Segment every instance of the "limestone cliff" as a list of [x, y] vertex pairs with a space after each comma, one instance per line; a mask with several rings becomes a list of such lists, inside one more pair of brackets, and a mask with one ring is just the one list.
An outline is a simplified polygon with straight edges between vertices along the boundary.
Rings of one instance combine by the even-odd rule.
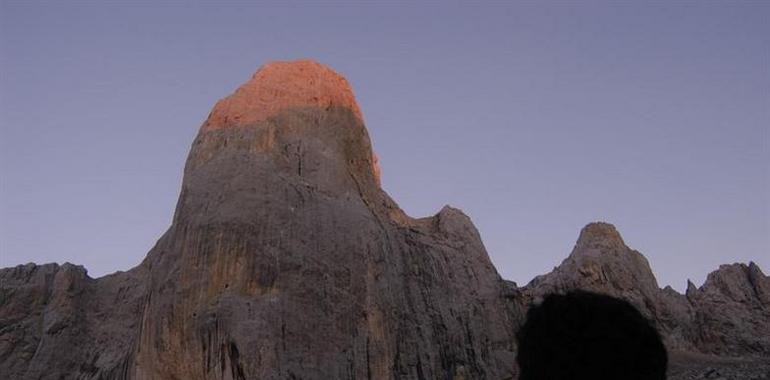
[[457, 209], [446, 207], [433, 217], [412, 220], [379, 188], [379, 172], [363, 120], [348, 83], [329, 68], [311, 61], [268, 63], [232, 95], [218, 102], [196, 137], [185, 168], [183, 185], [172, 225], [137, 269], [93, 280], [80, 267], [32, 266], [3, 270], [0, 346], [0, 371], [17, 379], [50, 378], [213, 379], [267, 379], [512, 378], [514, 369], [513, 331], [519, 312], [503, 299], [504, 285], [491, 262], [470, 219]]
[[527, 307], [546, 293], [581, 288], [627, 298], [658, 326], [672, 351], [768, 357], [770, 282], [755, 264], [723, 266], [702, 285], [682, 295], [669, 288], [660, 290], [645, 257], [627, 247], [614, 227], [600, 222], [583, 228], [572, 254], [552, 273], [538, 277], [522, 289], [498, 276], [470, 219], [459, 210], [447, 206], [431, 218], [409, 218], [380, 187], [380, 170], [360, 112], [348, 82], [329, 68], [311, 61], [267, 63], [233, 94], [218, 102], [199, 130], [186, 163], [182, 187], [172, 224], [141, 264], [131, 270], [93, 279], [81, 267], [68, 264], [25, 265], [0, 270], [0, 379], [515, 379], [515, 334]]

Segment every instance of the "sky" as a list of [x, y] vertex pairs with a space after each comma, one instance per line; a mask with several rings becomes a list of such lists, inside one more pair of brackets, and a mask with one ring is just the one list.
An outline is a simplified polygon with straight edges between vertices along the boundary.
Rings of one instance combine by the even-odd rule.
[[474, 222], [500, 275], [522, 285], [557, 266], [570, 252], [581, 228], [592, 220], [614, 223], [629, 246], [645, 254], [660, 284], [683, 290], [689, 278], [699, 285], [721, 264], [753, 261], [770, 272], [770, 2], [531, 2], [471, 4], [444, 2], [396, 2], [386, 5], [246, 2], [51, 2], [2, 0], [0, 16], [0, 268], [24, 263], [69, 262], [84, 265], [93, 278], [137, 265], [169, 225], [180, 189], [183, 164], [194, 137], [216, 100], [228, 95], [265, 61], [310, 58], [330, 66], [350, 80], [382, 167], [383, 188], [413, 217], [433, 216], [445, 203], [464, 210]]

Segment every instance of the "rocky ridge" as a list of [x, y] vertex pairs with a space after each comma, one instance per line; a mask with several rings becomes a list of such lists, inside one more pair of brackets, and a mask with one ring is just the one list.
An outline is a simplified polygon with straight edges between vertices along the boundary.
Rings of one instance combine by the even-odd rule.
[[717, 270], [709, 274], [705, 283], [699, 288], [690, 282], [685, 296], [670, 287], [660, 289], [645, 257], [627, 246], [613, 225], [599, 222], [584, 227], [571, 254], [550, 273], [537, 277], [517, 291], [524, 303], [536, 302], [546, 294], [554, 292], [561, 293], [578, 289], [587, 290], [610, 295], [627, 300], [652, 322], [661, 333], [670, 355], [670, 379], [764, 379], [770, 371], [770, 303], [767, 296], [770, 280], [755, 263], [723, 265]]
[[548, 293], [584, 288], [628, 299], [658, 326], [676, 359], [673, 378], [697, 378], [712, 356], [748, 358], [754, 371], [770, 358], [770, 281], [755, 264], [734, 264], [717, 269], [699, 289], [692, 285], [684, 296], [670, 288], [660, 289], [644, 256], [628, 247], [612, 225], [594, 222], [584, 228], [572, 253], [558, 268], [521, 288], [499, 278], [470, 219], [459, 210], [447, 206], [431, 218], [409, 218], [380, 187], [380, 172], [361, 114], [347, 80], [329, 68], [309, 60], [267, 64], [233, 94], [217, 103], [197, 134], [185, 167], [184, 180], [172, 224], [138, 267], [94, 280], [83, 268], [69, 264], [26, 265], [0, 270], [0, 374], [13, 379], [359, 379], [509, 379], [516, 378], [514, 333], [528, 305]]
[[698, 289], [690, 282], [685, 296], [668, 287], [660, 289], [647, 260], [643, 255], [627, 246], [613, 225], [605, 223], [592, 223], [584, 227], [572, 252], [564, 262], [550, 273], [535, 278], [521, 291], [531, 300], [536, 301], [545, 294], [580, 289], [598, 292], [625, 299], [635, 305], [646, 317], [654, 322], [664, 338], [668, 349], [728, 356], [748, 356], [770, 357], [770, 301], [768, 294], [770, 280], [755, 263], [724, 265], [709, 275], [705, 283]]

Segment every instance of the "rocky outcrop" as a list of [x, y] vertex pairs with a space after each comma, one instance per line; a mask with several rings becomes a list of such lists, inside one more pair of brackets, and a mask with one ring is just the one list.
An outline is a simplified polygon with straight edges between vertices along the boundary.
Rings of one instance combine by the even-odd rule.
[[708, 353], [737, 355], [748, 354], [757, 354], [770, 357], [770, 278], [764, 275], [759, 267], [753, 263], [744, 264], [723, 265], [716, 271], [709, 274], [705, 283], [699, 289], [689, 285], [685, 296], [693, 307], [692, 320], [695, 333], [695, 344], [700, 351]]
[[547, 293], [583, 288], [628, 299], [659, 327], [672, 350], [767, 357], [769, 280], [755, 264], [726, 266], [709, 276], [707, 283], [682, 295], [669, 288], [660, 290], [645, 257], [627, 247], [616, 229], [607, 223], [593, 223], [584, 228], [572, 253], [553, 273], [539, 277], [523, 288], [501, 279], [489, 259], [474, 224], [460, 210], [446, 206], [431, 218], [411, 219], [380, 187], [380, 169], [352, 91], [345, 79], [327, 67], [311, 61], [268, 63], [230, 96], [218, 102], [201, 127], [187, 159], [181, 192], [171, 226], [138, 267], [93, 280], [82, 267], [67, 264], [27, 265], [0, 270], [0, 377], [14, 379], [511, 379], [516, 377], [514, 334], [528, 306]]
[[38, 265], [29, 264], [0, 270], [0, 375], [8, 379], [79, 378], [116, 378], [126, 373], [128, 360], [138, 334], [142, 304], [145, 300], [145, 277], [141, 266], [129, 272], [120, 272], [94, 280], [88, 277], [84, 267], [65, 264], [60, 266], [56, 264]]
[[527, 292], [534, 300], [548, 293], [580, 289], [603, 293], [628, 300], [633, 304], [647, 317], [654, 317], [657, 311], [654, 302], [659, 291], [659, 287], [648, 262], [642, 254], [627, 247], [618, 231], [609, 223], [592, 223], [583, 228], [572, 252], [561, 264], [548, 274], [536, 277], [526, 286]]
[[749, 356], [770, 357], [770, 301], [770, 281], [755, 263], [724, 265], [709, 275], [707, 281], [698, 289], [690, 282], [685, 296], [668, 287], [660, 289], [645, 257], [627, 246], [613, 225], [605, 223], [591, 223], [582, 230], [573, 251], [563, 263], [548, 274], [537, 277], [521, 290], [525, 298], [536, 303], [544, 294], [581, 289], [607, 294], [628, 300], [656, 325], [670, 350], [731, 356]]

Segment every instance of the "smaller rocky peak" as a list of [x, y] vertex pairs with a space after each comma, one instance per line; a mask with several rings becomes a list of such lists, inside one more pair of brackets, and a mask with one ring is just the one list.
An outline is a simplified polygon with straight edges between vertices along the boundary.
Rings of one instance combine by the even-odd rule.
[[614, 225], [604, 222], [593, 222], [585, 226], [581, 231], [576, 244], [576, 251], [580, 251], [580, 249], [595, 248], [625, 248], [626, 246], [620, 234], [617, 230]]
[[726, 264], [720, 265], [718, 269], [710, 273], [707, 277], [706, 281], [703, 286], [715, 286], [721, 283], [737, 281], [742, 281], [746, 279], [748, 266], [742, 263], [734, 263], [732, 264]]
[[[641, 300], [652, 300], [661, 291], [646, 259], [642, 254], [627, 247], [619, 233], [612, 224], [601, 222], [589, 224], [583, 228], [572, 252], [553, 272], [537, 278], [526, 286], [536, 293], [542, 293], [580, 289], [636, 299], [640, 305], [645, 306]], [[646, 310], [647, 314], [651, 314], [652, 310]]]
[[687, 281], [686, 291], [685, 294], [686, 295], [688, 299], [692, 299], [697, 296], [698, 288], [689, 278]]
[[577, 284], [577, 288], [583, 288], [602, 291], [611, 294], [633, 292], [638, 292], [646, 298], [652, 298], [659, 290], [658, 284], [647, 260], [641, 253], [633, 250], [626, 245], [617, 229], [611, 224], [603, 222], [595, 222], [587, 225], [582, 229], [572, 252], [559, 268], [565, 277], [571, 277], [570, 282]]
[[[770, 284], [767, 277], [762, 274], [760, 269], [758, 275], [755, 271], [753, 274], [750, 266], [743, 263], [735, 263], [722, 265], [715, 271], [711, 272], [708, 276], [704, 284], [700, 289], [704, 293], [714, 297], [725, 297], [734, 301], [741, 302], [749, 302], [755, 299], [761, 302], [762, 298], [766, 298], [766, 293], [770, 288]], [[756, 265], [753, 266], [758, 269]]]
[[468, 236], [468, 234], [473, 235], [478, 234], [471, 220], [462, 210], [446, 205], [432, 218], [438, 230], [449, 236], [453, 236], [457, 238], [462, 238]]
[[89, 276], [85, 267], [81, 265], [77, 265], [66, 262], [60, 266], [56, 274], [55, 281], [61, 281], [68, 284], [68, 285], [75, 282], [85, 282], [91, 280]]
[[681, 294], [672, 287], [670, 285], [666, 285], [662, 290], [663, 293], [669, 295], [676, 295], [681, 296]]
[[457, 208], [453, 207], [449, 205], [444, 205], [439, 211], [436, 215], [436, 217], [440, 218], [444, 217], [445, 218], [459, 217], [465, 219], [469, 219], [467, 215], [461, 210]]
[[86, 269], [81, 265], [76, 265], [66, 262], [64, 264], [50, 263], [38, 265], [33, 263], [30, 263], [0, 270], [0, 278], [5, 284], [31, 282], [40, 281], [49, 282], [56, 278], [66, 278], [78, 280], [89, 280]]
[[69, 262], [66, 262], [59, 266], [60, 270], [67, 273], [71, 273], [76, 276], [83, 276], [83, 277], [87, 276], [87, 270], [83, 265], [79, 265], [73, 264]]

